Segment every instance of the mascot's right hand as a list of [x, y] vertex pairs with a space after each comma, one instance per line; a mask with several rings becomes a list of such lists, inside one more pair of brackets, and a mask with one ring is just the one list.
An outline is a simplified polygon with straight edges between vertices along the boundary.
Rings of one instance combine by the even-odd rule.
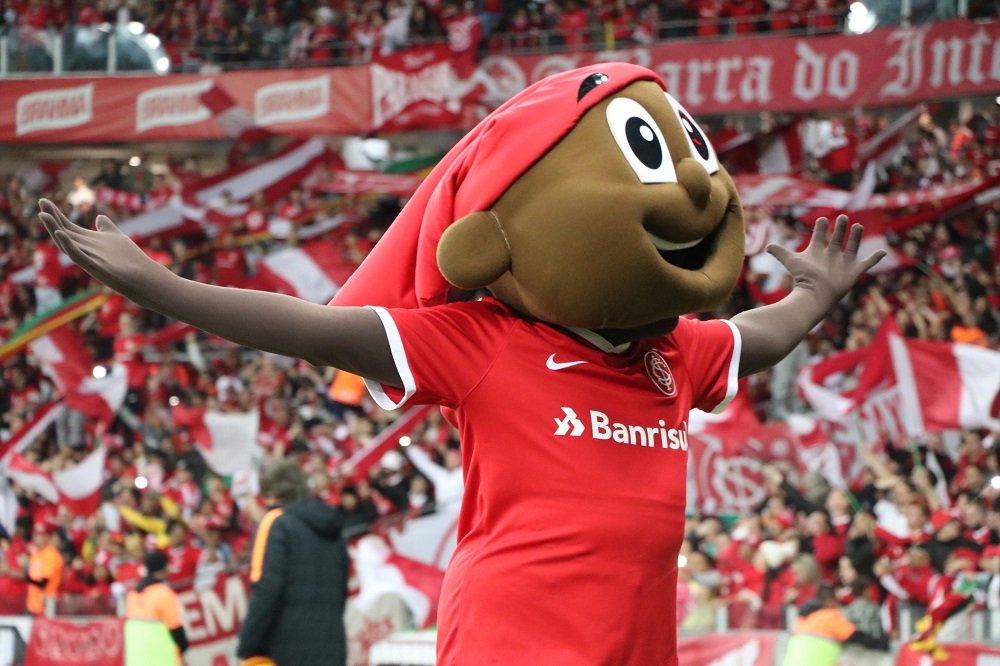
[[39, 217], [59, 249], [95, 279], [144, 307], [150, 307], [153, 303], [151, 296], [156, 293], [159, 281], [175, 277], [168, 269], [150, 258], [108, 218], [102, 215], [97, 217], [96, 230], [85, 229], [71, 222], [54, 203], [43, 198], [39, 203], [41, 210]]

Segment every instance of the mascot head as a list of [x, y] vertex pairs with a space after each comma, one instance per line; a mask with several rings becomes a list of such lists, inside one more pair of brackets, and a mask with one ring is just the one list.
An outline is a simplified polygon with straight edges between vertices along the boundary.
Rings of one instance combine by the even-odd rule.
[[735, 187], [699, 126], [649, 69], [622, 63], [607, 63], [550, 76], [525, 90], [491, 114], [456, 145], [426, 179], [372, 253], [333, 300], [331, 304], [415, 307], [445, 303], [452, 286], [464, 289], [488, 288], [501, 300], [522, 313], [555, 324], [599, 329], [656, 327], [686, 313], [714, 308], [727, 298], [738, 277], [743, 257], [743, 217]]

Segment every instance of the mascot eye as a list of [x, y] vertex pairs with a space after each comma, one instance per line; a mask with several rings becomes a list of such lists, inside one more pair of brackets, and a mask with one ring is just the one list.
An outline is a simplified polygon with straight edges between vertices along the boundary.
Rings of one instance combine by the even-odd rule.
[[698, 125], [677, 100], [672, 97], [669, 93], [665, 93], [668, 102], [676, 114], [679, 122], [687, 137], [693, 158], [707, 170], [710, 175], [719, 171], [718, 159], [713, 147]]
[[627, 161], [642, 183], [675, 183], [677, 179], [673, 161], [660, 129], [646, 109], [633, 100], [626, 98], [616, 98], [608, 105], [606, 113], [610, 129], [615, 140]]

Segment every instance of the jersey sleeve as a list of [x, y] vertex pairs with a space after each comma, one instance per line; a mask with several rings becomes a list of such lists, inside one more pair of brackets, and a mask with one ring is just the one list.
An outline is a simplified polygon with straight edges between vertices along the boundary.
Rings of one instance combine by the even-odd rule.
[[516, 320], [495, 302], [477, 301], [451, 304], [423, 309], [389, 309], [371, 307], [378, 315], [385, 330], [402, 388], [386, 386], [365, 378], [365, 383], [375, 402], [384, 409], [395, 409], [409, 402], [420, 404], [436, 404], [456, 408], [480, 382], [501, 350], [510, 328]]
[[741, 337], [737, 327], [727, 320], [702, 321], [693, 319], [681, 319], [677, 327], [685, 346], [684, 361], [688, 370], [693, 394], [693, 407], [707, 412], [720, 413], [736, 395], [741, 348]]

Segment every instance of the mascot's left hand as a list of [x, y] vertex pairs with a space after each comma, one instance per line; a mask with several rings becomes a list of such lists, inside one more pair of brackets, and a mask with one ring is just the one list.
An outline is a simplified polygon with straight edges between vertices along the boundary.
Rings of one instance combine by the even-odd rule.
[[827, 218], [818, 219], [810, 242], [803, 252], [793, 253], [780, 246], [771, 245], [766, 249], [785, 266], [793, 277], [793, 288], [790, 294], [779, 302], [740, 313], [730, 320], [741, 332], [743, 351], [740, 358], [739, 375], [744, 376], [772, 366], [786, 356], [844, 295], [849, 291], [861, 274], [873, 267], [887, 254], [879, 250], [860, 262], [857, 257], [863, 230], [861, 225], [856, 224], [852, 227], [845, 249], [844, 240], [847, 234], [848, 218], [842, 215], [837, 218], [833, 232], [827, 244], [826, 237], [829, 226]]
[[848, 216], [840, 215], [836, 220], [829, 243], [825, 243], [829, 224], [826, 218], [818, 218], [809, 245], [801, 253], [794, 253], [781, 246], [771, 244], [766, 250], [782, 263], [793, 277], [793, 288], [802, 288], [813, 291], [820, 299], [834, 303], [844, 296], [862, 274], [872, 268], [887, 254], [881, 249], [860, 262], [857, 256], [863, 232], [861, 224], [853, 224], [845, 250], [844, 243], [848, 225]]

